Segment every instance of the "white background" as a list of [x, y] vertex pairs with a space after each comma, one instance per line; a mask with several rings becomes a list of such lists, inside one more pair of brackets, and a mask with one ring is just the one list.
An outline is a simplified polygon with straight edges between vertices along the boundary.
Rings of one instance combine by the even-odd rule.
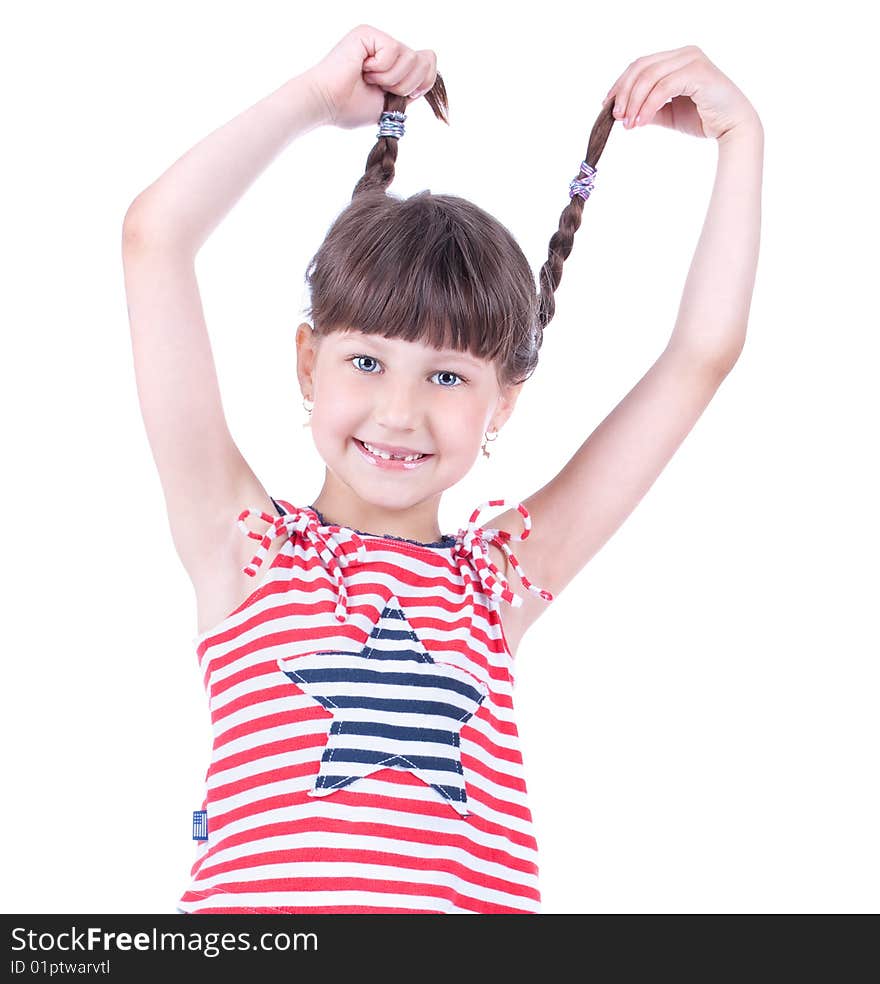
[[[761, 115], [766, 133], [762, 247], [745, 351], [706, 412], [641, 504], [526, 637], [518, 655], [518, 715], [541, 858], [545, 912], [876, 912], [878, 876], [877, 673], [877, 108], [863, 4], [545, 3], [520, 11], [506, 3], [422, 5], [406, 3], [148, 2], [26, 5], [4, 18], [2, 236], [4, 584], [2, 884], [0, 906], [6, 912], [172, 913], [192, 862], [191, 812], [199, 806], [212, 735], [192, 638], [197, 630], [193, 590], [175, 552], [137, 401], [120, 256], [121, 222], [131, 200], [198, 140], [321, 58], [351, 28], [365, 20], [416, 48], [434, 48], [449, 93], [451, 127], [436, 121], [424, 100], [412, 106], [391, 192], [402, 197], [425, 188], [470, 198], [508, 225], [536, 270], [542, 263], [604, 95], [625, 67], [639, 55], [695, 43], [745, 92]], [[548, 481], [651, 365], [668, 341], [715, 177], [716, 144], [654, 127], [628, 131], [613, 129], [563, 279], [537, 371], [486, 461], [443, 498], [441, 527], [455, 533], [477, 503], [495, 496], [520, 501]], [[300, 320], [306, 265], [362, 172], [376, 129], [312, 131], [277, 157], [203, 247], [196, 266], [232, 436], [271, 495], [307, 505], [320, 489], [324, 468], [311, 442], [295, 374], [294, 330]]]

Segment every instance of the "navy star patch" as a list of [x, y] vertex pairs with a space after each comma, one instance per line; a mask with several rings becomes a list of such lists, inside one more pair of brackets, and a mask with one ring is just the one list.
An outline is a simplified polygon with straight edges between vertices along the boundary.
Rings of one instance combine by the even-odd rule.
[[460, 752], [460, 730], [489, 693], [487, 687], [473, 675], [451, 664], [434, 661], [411, 627], [397, 599], [392, 595], [361, 652], [328, 650], [277, 659], [278, 666], [300, 689], [334, 714], [316, 781], [310, 795], [325, 796], [385, 767], [408, 770], [434, 789], [462, 816], [469, 816]]

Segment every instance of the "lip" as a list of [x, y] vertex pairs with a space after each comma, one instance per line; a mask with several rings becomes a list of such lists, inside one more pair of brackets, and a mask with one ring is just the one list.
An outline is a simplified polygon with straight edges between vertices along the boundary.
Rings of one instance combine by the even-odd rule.
[[[358, 451], [367, 461], [375, 467], [386, 470], [397, 471], [411, 471], [417, 469], [422, 466], [432, 458], [433, 454], [426, 454], [423, 458], [412, 462], [388, 460], [377, 457], [371, 454], [362, 444], [357, 438], [351, 438]], [[391, 453], [415, 453], [413, 452], [388, 452]]]
[[415, 449], [410, 449], [398, 446], [391, 446], [378, 442], [370, 441], [369, 444], [379, 450], [390, 454], [401, 455], [409, 455], [422, 453]]

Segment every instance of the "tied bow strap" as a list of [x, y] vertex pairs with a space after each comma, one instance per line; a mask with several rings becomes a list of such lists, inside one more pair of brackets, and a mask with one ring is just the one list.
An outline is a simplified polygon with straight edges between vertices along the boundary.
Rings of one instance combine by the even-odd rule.
[[[313, 547], [336, 583], [337, 597], [335, 616], [340, 623], [346, 621], [348, 596], [344, 578], [339, 561], [347, 562], [350, 555], [343, 549], [343, 543], [349, 538], [357, 545], [357, 557], [364, 562], [366, 555], [366, 549], [362, 539], [353, 531], [347, 531], [347, 536], [342, 535], [341, 527], [335, 526], [321, 527], [315, 514], [305, 509], [297, 509], [282, 516], [274, 516], [263, 511], [247, 508], [242, 511], [237, 520], [238, 527], [250, 538], [260, 540], [260, 544], [255, 554], [242, 571], [253, 578], [265, 559], [270, 545], [275, 538], [285, 534], [292, 539], [297, 532], [305, 542]], [[245, 520], [252, 515], [271, 525], [264, 534], [256, 533], [249, 528]]]
[[476, 523], [481, 512], [488, 508], [509, 505], [505, 499], [484, 501], [471, 514], [467, 528], [459, 530], [456, 540], [456, 555], [467, 585], [473, 606], [473, 581], [467, 569], [469, 556], [472, 560], [485, 593], [501, 598], [514, 607], [521, 607], [523, 599], [513, 593], [508, 582], [490, 559], [488, 544], [493, 542], [503, 550], [525, 587], [532, 593], [547, 601], [553, 601], [553, 595], [548, 591], [539, 588], [530, 582], [508, 544], [511, 540], [522, 541], [528, 537], [531, 527], [531, 520], [527, 509], [520, 502], [516, 508], [522, 517], [524, 529], [521, 535], [515, 537], [506, 531], [494, 528], [484, 528]]

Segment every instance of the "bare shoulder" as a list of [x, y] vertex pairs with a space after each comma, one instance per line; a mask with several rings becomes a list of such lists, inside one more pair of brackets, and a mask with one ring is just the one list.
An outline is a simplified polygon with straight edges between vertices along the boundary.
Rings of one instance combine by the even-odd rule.
[[[175, 546], [200, 600], [203, 595], [215, 595], [229, 585], [231, 575], [234, 584], [254, 583], [252, 579], [240, 571], [256, 550], [257, 542], [244, 534], [238, 526], [238, 517], [244, 508], [262, 511], [275, 517], [277, 510], [265, 488], [250, 468], [245, 465], [228, 485], [217, 489], [198, 500], [177, 505], [175, 516], [170, 517]], [[259, 532], [259, 522], [251, 527]], [[236, 579], [235, 572], [245, 580]]]
[[[246, 536], [238, 526], [238, 517], [243, 509], [248, 508], [276, 517], [278, 512], [271, 498], [259, 481], [255, 478], [242, 483], [235, 494], [220, 500], [212, 507], [210, 520], [206, 515], [202, 535], [205, 539], [203, 553], [204, 561], [194, 566], [190, 573], [196, 596], [199, 634], [217, 625], [238, 608], [261, 586], [265, 573], [272, 565], [284, 544], [284, 539], [279, 537], [271, 542], [255, 577], [247, 574], [243, 570], [255, 553], [259, 545], [257, 539]], [[257, 518], [252, 516], [245, 522], [254, 533], [263, 533], [267, 527]]]

